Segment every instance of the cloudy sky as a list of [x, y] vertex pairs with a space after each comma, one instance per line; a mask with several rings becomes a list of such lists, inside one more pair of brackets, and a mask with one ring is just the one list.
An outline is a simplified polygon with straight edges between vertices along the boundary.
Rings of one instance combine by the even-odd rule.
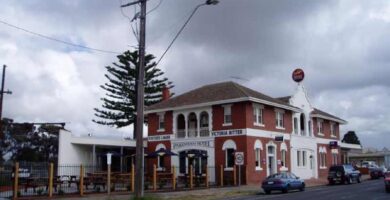
[[[306, 74], [305, 84], [313, 105], [349, 121], [340, 131], [355, 130], [364, 145], [378, 148], [389, 147], [390, 133], [390, 37], [390, 1], [348, 0], [339, 1], [291, 0], [222, 0], [217, 6], [204, 6], [200, 8], [160, 64], [166, 75], [175, 85], [174, 92], [178, 94], [205, 84], [231, 80], [275, 97], [293, 94], [296, 85], [291, 79], [291, 72], [298, 67], [303, 68]], [[4, 96], [4, 117], [12, 118], [18, 122], [67, 122], [67, 128], [76, 134], [117, 135], [130, 134], [130, 129], [117, 130], [94, 124], [91, 120], [94, 116], [93, 108], [101, 106], [100, 98], [105, 94], [98, 86], [104, 83], [105, 66], [116, 61], [116, 54], [99, 52], [65, 45], [32, 35], [0, 23], [0, 64], [7, 64], [6, 89], [12, 90], [14, 94]], [[62, 40], [108, 51], [122, 52], [128, 49], [133, 49], [137, 42], [131, 31], [129, 19], [123, 15], [134, 18], [135, 6], [121, 10], [118, 6], [131, 0], [121, 0], [58, 0], [50, 1], [26, 0], [14, 1], [0, 0], [0, 20], [7, 23]], [[161, 0], [148, 0], [148, 10], [158, 7], [147, 15], [147, 51], [159, 58], [191, 12], [202, 0]]]

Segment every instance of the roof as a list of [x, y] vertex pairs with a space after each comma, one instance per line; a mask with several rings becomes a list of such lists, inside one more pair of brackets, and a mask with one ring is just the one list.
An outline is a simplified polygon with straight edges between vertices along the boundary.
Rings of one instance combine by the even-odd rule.
[[229, 101], [234, 102], [234, 100], [239, 100], [243, 101], [252, 99], [253, 100], [257, 100], [275, 105], [277, 107], [284, 107], [284, 108], [297, 110], [298, 108], [292, 106], [284, 102], [261, 93], [251, 89], [243, 86], [234, 82], [228, 81], [230, 82], [224, 82], [206, 85], [201, 87], [182, 94], [178, 96], [172, 98], [147, 107], [146, 110], [150, 112], [150, 111], [163, 110], [194, 105], [200, 105], [214, 102], [216, 105], [218, 101], [219, 102], [229, 103]]
[[319, 115], [326, 118], [337, 119], [335, 120], [339, 121], [343, 123], [346, 123], [346, 121], [340, 118], [325, 112], [316, 108], [314, 108], [314, 109], [311, 113], [311, 115]]
[[[346, 123], [346, 121], [340, 118], [323, 111], [319, 109], [315, 108], [314, 109], [311, 113], [313, 115], [319, 115], [321, 117], [333, 119], [342, 123]], [[281, 101], [288, 104], [291, 97], [292, 96], [285, 96], [283, 97], [279, 97], [275, 99], [279, 99], [277, 100]]]

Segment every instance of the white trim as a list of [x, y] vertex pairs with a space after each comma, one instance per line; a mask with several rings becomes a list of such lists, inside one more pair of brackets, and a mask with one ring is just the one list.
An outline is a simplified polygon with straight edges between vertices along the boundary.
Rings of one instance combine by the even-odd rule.
[[342, 142], [339, 140], [330, 139], [324, 138], [320, 138], [316, 137], [315, 140], [316, 138], [316, 143], [321, 144], [327, 144], [328, 146], [329, 142], [333, 141], [337, 141], [338, 143], [338, 144]]
[[233, 171], [233, 167], [224, 167], [224, 171]]
[[157, 145], [156, 146], [155, 152], [156, 151], [162, 148], [162, 149], [166, 149], [166, 146], [162, 143], [160, 143]]
[[314, 118], [314, 117], [316, 118], [320, 118], [333, 121], [337, 122], [344, 125], [348, 123], [347, 121], [334, 118], [325, 116], [324, 115], [316, 114], [311, 114], [310, 116]]
[[244, 135], [256, 137], [271, 138], [275, 139], [275, 136], [279, 136], [283, 135], [283, 139], [286, 140], [290, 140], [291, 136], [291, 134], [278, 132], [274, 131], [261, 130], [257, 129], [251, 129], [247, 128], [249, 129], [244, 129], [242, 130], [246, 130], [246, 135], [244, 132]]
[[285, 112], [285, 110], [278, 108], [274, 108], [274, 111], [277, 112], [284, 114]]
[[157, 113], [158, 112], [172, 111], [190, 109], [194, 108], [201, 107], [216, 105], [231, 103], [247, 101], [250, 101], [268, 105], [278, 107], [289, 110], [297, 112], [302, 112], [302, 110], [298, 108], [294, 107], [271, 102], [264, 100], [251, 97], [243, 97], [239, 98], [225, 100], [217, 101], [203, 103], [197, 104], [188, 105], [177, 107], [172, 107], [145, 111], [145, 114]]
[[325, 153], [326, 155], [327, 152], [326, 147], [321, 146], [320, 148], [319, 146], [319, 153]]
[[158, 129], [157, 132], [165, 132], [165, 129]]
[[281, 130], [285, 130], [285, 128], [283, 127], [277, 126], [274, 128]]
[[233, 140], [229, 139], [227, 140], [223, 143], [222, 150], [231, 149], [237, 150], [235, 149], [237, 149], [236, 144]]
[[340, 142], [339, 144], [341, 148], [357, 149], [360, 149], [358, 150], [362, 149], [361, 145], [353, 144], [344, 143]]
[[265, 127], [265, 125], [261, 123], [254, 122], [254, 124], [252, 125], [259, 127]]
[[262, 142], [258, 139], [257, 139], [254, 144], [254, 149], [255, 151], [258, 147], [260, 150], [263, 150], [263, 146]]
[[338, 149], [331, 149], [331, 153], [334, 154], [338, 154], [339, 153]]
[[282, 142], [280, 146], [280, 150], [284, 150], [288, 151], [287, 144], [286, 146], [285, 142]]
[[222, 126], [232, 126], [232, 123], [223, 123]]

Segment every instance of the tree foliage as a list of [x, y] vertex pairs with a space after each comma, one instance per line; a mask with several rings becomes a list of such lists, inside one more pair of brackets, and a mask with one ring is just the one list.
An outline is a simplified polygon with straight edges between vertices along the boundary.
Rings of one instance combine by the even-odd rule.
[[356, 144], [361, 145], [360, 141], [355, 132], [356, 131], [348, 131], [344, 136], [342, 140], [342, 142], [352, 144]]
[[12, 160], [22, 161], [41, 162], [55, 162], [58, 158], [58, 139], [59, 131], [64, 127], [56, 125], [46, 124], [36, 126], [31, 123], [9, 123], [3, 121], [3, 128], [4, 137], [0, 144], [2, 151], [2, 157], [6, 155]]
[[[137, 86], [138, 66], [138, 51], [127, 51], [122, 54], [117, 56], [119, 62], [114, 62], [112, 66], [106, 66], [107, 71], [106, 78], [108, 82], [101, 86], [101, 88], [106, 91], [105, 97], [101, 98], [102, 102], [102, 109], [95, 108], [95, 116], [100, 118], [91, 120], [99, 124], [111, 126], [118, 128], [125, 127], [135, 123], [136, 119], [137, 92], [136, 90]], [[156, 63], [151, 61], [156, 57], [148, 53], [145, 57], [145, 80], [144, 84], [145, 88], [145, 96], [144, 104], [147, 106], [160, 102], [162, 97], [162, 91], [165, 86], [168, 89], [173, 87], [172, 83], [167, 78], [162, 77], [164, 73], [156, 67]]]

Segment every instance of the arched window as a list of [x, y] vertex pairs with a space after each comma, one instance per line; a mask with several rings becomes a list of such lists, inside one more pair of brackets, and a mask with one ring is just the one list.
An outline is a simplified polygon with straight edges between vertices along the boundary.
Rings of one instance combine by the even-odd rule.
[[282, 167], [286, 167], [287, 165], [287, 158], [286, 160], [287, 156], [287, 149], [288, 151], [287, 146], [284, 142], [282, 143], [280, 149], [281, 147], [281, 165]]
[[232, 140], [230, 139], [225, 141], [221, 149], [225, 151], [225, 168], [233, 168], [234, 164], [234, 153], [237, 148], [235, 142]]
[[[159, 155], [157, 157], [157, 168], [160, 172], [161, 171], [165, 170], [164, 159], [164, 157]], [[166, 146], [163, 144], [161, 143], [156, 146], [156, 151], [160, 150], [161, 149], [166, 149]]]
[[261, 151], [263, 150], [263, 146], [260, 140], [256, 140], [254, 145], [255, 157], [255, 169], [258, 170], [262, 170], [261, 163], [262, 165], [261, 160]]
[[327, 167], [326, 160], [326, 152], [327, 154], [326, 149], [325, 147], [320, 147], [319, 150], [319, 155], [320, 159], [319, 160], [320, 164], [320, 168], [325, 168]]

